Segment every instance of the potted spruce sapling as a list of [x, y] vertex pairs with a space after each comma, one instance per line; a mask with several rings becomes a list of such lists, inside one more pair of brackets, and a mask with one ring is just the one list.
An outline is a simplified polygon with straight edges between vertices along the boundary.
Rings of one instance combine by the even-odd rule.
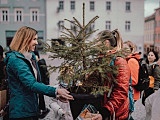
[[49, 46], [47, 43], [45, 49], [48, 52], [52, 53], [49, 57], [54, 60], [58, 58], [63, 60], [61, 64], [58, 66], [49, 66], [50, 73], [51, 71], [55, 71], [58, 69], [59, 73], [58, 80], [66, 85], [68, 90], [70, 91], [74, 98], [74, 100], [70, 101], [70, 105], [71, 109], [74, 119], [78, 116], [82, 109], [85, 104], [90, 104], [94, 105], [97, 109], [101, 106], [101, 101], [103, 98], [104, 91], [105, 93], [111, 89], [107, 86], [103, 86], [107, 82], [116, 82], [116, 76], [118, 72], [118, 70], [117, 66], [111, 65], [111, 62], [113, 62], [113, 60], [118, 54], [122, 54], [122, 51], [118, 52], [114, 54], [108, 54], [107, 57], [103, 57], [107, 55], [106, 54], [111, 48], [106, 47], [104, 44], [99, 44], [101, 41], [101, 39], [91, 39], [91, 37], [97, 30], [92, 29], [91, 27], [94, 22], [100, 17], [96, 16], [92, 19], [86, 24], [85, 25], [84, 10], [84, 3], [83, 6], [83, 24], [80, 23], [74, 16], [72, 20], [65, 19], [66, 21], [71, 23], [74, 25], [74, 29], [66, 28], [65, 26], [61, 26], [65, 29], [62, 32], [60, 39], [65, 43], [64, 45], [57, 43], [59, 42], [53, 42], [54, 46]]

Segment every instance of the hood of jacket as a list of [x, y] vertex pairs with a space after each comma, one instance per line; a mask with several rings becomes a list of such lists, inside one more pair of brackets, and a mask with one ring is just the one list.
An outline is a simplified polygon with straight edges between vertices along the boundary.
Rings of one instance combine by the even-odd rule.
[[138, 60], [140, 60], [141, 56], [142, 55], [138, 52], [137, 52], [133, 54], [131, 54], [125, 59], [129, 60], [130, 58], [134, 58]]

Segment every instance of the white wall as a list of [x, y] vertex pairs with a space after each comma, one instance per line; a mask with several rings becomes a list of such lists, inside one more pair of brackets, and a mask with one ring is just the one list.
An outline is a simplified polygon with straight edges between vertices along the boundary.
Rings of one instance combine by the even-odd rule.
[[[80, 21], [81, 24], [82, 22], [82, 7], [83, 1], [85, 4], [85, 23], [87, 24], [89, 20], [90, 20], [97, 15], [100, 17], [96, 20], [95, 25], [95, 29], [99, 29], [98, 33], [99, 32], [105, 29], [105, 21], [107, 20], [111, 20], [111, 30], [118, 28], [121, 34], [124, 41], [129, 40], [130, 40], [137, 44], [138, 48], [141, 47], [141, 51], [143, 54], [143, 46], [144, 26], [144, 0], [115, 0], [110, 0], [112, 5], [111, 7], [111, 11], [107, 12], [106, 9], [106, 0], [94, 0], [95, 2], [95, 10], [90, 12], [89, 7], [89, 1], [91, 0], [75, 0], [76, 5], [75, 10], [76, 11], [71, 11], [70, 8], [70, 0], [64, 0], [64, 11], [62, 11], [58, 13], [56, 12], [59, 5], [59, 0], [46, 0], [47, 2], [47, 38], [49, 39], [54, 38], [58, 38], [60, 34], [58, 30], [57, 24], [59, 20], [64, 20], [65, 18], [70, 20], [74, 17]], [[127, 13], [125, 11], [125, 3], [126, 1], [130, 1], [131, 3], [131, 12]], [[125, 30], [125, 21], [131, 21], [131, 31], [127, 32]], [[70, 26], [70, 23], [66, 22], [65, 21], [65, 26]]]

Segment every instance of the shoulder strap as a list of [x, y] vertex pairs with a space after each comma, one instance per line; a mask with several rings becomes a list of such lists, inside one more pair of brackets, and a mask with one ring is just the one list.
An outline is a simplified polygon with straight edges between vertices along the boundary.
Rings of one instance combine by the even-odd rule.
[[[113, 89], [114, 85], [112, 81], [112, 84], [107, 95], [107, 98], [109, 98]], [[114, 66], [115, 60], [116, 60], [116, 56], [114, 56], [110, 63], [110, 66]]]

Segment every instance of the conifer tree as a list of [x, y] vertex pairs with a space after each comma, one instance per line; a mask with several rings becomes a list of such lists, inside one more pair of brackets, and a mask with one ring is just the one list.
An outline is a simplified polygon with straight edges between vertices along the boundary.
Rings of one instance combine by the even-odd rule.
[[92, 19], [85, 26], [85, 18], [84, 14], [85, 8], [83, 2], [83, 24], [82, 24], [74, 17], [73, 16], [73, 21], [66, 19], [64, 20], [73, 24], [75, 29], [73, 30], [64, 26], [61, 26], [65, 29], [63, 30], [60, 38], [63, 42], [64, 40], [65, 45], [62, 45], [57, 42], [54, 42], [54, 46], [51, 46], [47, 45], [46, 47], [46, 51], [51, 52], [50, 59], [54, 59], [58, 58], [63, 60], [63, 62], [58, 66], [49, 66], [49, 70], [54, 71], [59, 70], [59, 74], [58, 79], [59, 81], [67, 83], [68, 87], [68, 88], [71, 92], [75, 92], [79, 93], [79, 91], [82, 92], [94, 94], [103, 94], [103, 92], [109, 90], [108, 86], [104, 86], [105, 81], [108, 80], [108, 82], [116, 82], [115, 78], [117, 74], [117, 67], [111, 64], [114, 60], [115, 56], [119, 55], [117, 54], [122, 54], [122, 52], [118, 52], [115, 54], [110, 54], [105, 57], [108, 50], [112, 49], [111, 48], [107, 48], [104, 44], [99, 44], [100, 40], [96, 38], [91, 40], [91, 35], [97, 31], [98, 30], [90, 29], [92, 24], [100, 17], [96, 16]]

